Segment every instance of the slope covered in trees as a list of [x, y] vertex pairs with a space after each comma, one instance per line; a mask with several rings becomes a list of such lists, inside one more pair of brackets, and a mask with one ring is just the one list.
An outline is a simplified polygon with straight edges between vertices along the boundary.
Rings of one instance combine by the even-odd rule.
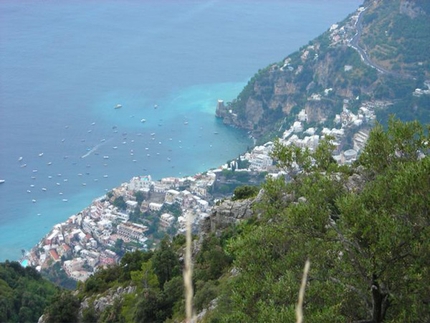
[[[194, 309], [197, 314], [207, 310], [199, 319], [204, 322], [294, 322], [297, 298], [304, 265], [308, 258], [312, 264], [306, 284], [304, 314], [307, 322], [430, 322], [430, 287], [430, 213], [430, 145], [429, 126], [425, 127], [416, 122], [404, 123], [390, 118], [388, 129], [378, 124], [371, 132], [368, 144], [355, 165], [339, 166], [331, 157], [331, 138], [325, 138], [314, 152], [276, 143], [273, 153], [279, 165], [289, 174], [288, 178], [268, 179], [264, 184], [255, 204], [255, 217], [223, 231], [219, 236], [212, 234], [195, 237], [193, 260]], [[184, 318], [184, 292], [182, 274], [185, 237], [179, 235], [172, 241], [164, 240], [157, 251], [126, 254], [119, 265], [102, 270], [78, 287], [78, 292], [57, 297], [46, 312], [46, 323], [60, 320], [58, 313], [64, 313], [63, 320], [89, 322], [181, 322]], [[111, 297], [112, 293], [117, 296], [112, 303], [101, 309], [100, 299]], [[300, 171], [291, 171], [293, 163], [300, 166]], [[249, 196], [237, 194], [236, 199]]]
[[365, 104], [380, 105], [376, 112], [378, 119], [386, 121], [389, 115], [395, 113], [402, 121], [419, 120], [426, 123], [430, 122], [429, 95], [413, 95], [415, 89], [427, 89], [430, 72], [429, 48], [430, 44], [430, 14], [428, 2], [419, 0], [366, 0], [361, 8], [341, 22], [334, 25], [324, 33], [281, 61], [271, 64], [254, 75], [235, 100], [218, 110], [217, 114], [227, 124], [231, 124], [250, 131], [254, 137], [267, 141], [280, 136], [296, 119], [299, 112], [304, 108], [310, 125], [320, 128], [325, 127], [332, 128], [336, 113], [340, 114], [345, 103], [352, 112]]
[[40, 274], [33, 268], [29, 267], [24, 268], [17, 262], [11, 262], [7, 261], [4, 263], [0, 263], [0, 322], [37, 322], [46, 307], [57, 292], [57, 289], [54, 284], [42, 278]]
[[430, 157], [421, 155], [429, 152], [429, 128], [425, 129], [416, 122], [404, 124], [391, 118], [387, 132], [379, 125], [372, 131], [368, 144], [357, 163], [349, 167], [339, 167], [330, 158], [328, 140], [313, 153], [292, 147], [277, 145], [273, 155], [279, 159], [279, 166], [288, 168], [293, 163], [300, 164], [302, 171], [288, 184], [283, 179], [269, 180], [264, 186], [264, 196], [258, 207], [260, 218], [252, 223], [243, 225], [241, 234], [229, 242], [227, 250], [234, 259], [233, 266], [237, 273], [225, 286], [217, 308], [213, 314], [213, 321], [232, 322], [293, 322], [300, 280], [306, 258], [312, 262], [306, 288], [304, 312], [308, 322], [428, 322], [430, 318], [429, 296], [430, 234]]

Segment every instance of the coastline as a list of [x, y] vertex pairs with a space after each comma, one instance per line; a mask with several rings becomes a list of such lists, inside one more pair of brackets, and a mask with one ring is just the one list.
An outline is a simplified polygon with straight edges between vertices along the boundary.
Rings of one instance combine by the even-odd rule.
[[[84, 281], [100, 267], [118, 263], [124, 253], [138, 249], [143, 250], [153, 250], [165, 235], [172, 236], [185, 233], [188, 220], [192, 223], [193, 230], [197, 232], [201, 221], [209, 217], [218, 200], [232, 194], [236, 186], [249, 185], [251, 176], [255, 186], [268, 176], [273, 177], [285, 176], [285, 172], [275, 166], [271, 154], [274, 142], [268, 142], [260, 146], [255, 146], [249, 151], [215, 169], [185, 177], [166, 177], [153, 181], [151, 175], [137, 176], [113, 189], [106, 194], [92, 201], [90, 205], [61, 223], [57, 223], [28, 253], [20, 259], [20, 263], [27, 261], [39, 271], [59, 263], [69, 277], [77, 281]], [[365, 127], [373, 122], [375, 117], [372, 103], [368, 102], [367, 107], [361, 107], [358, 116], [348, 110], [346, 102], [343, 114], [339, 116], [338, 128], [322, 129], [321, 136], [315, 133], [315, 129], [306, 125], [306, 113], [304, 109], [297, 115], [296, 120], [278, 139], [284, 145], [295, 145], [313, 150], [318, 146], [319, 140], [325, 136], [330, 136], [340, 143], [347, 129], [355, 131], [360, 136], [354, 136], [354, 146], [358, 150], [350, 149], [343, 151], [340, 146], [333, 151], [333, 158], [340, 164], [349, 164], [355, 161], [366, 142], [368, 137], [358, 125], [358, 120]], [[304, 139], [297, 137], [298, 133], [303, 133]]]
[[[171, 12], [171, 7], [159, 4], [151, 9], [165, 12], [166, 23], [154, 25], [145, 19], [133, 19], [115, 24], [109, 16], [127, 15], [128, 7], [112, 5], [106, 10], [100, 10], [98, 6], [82, 2], [88, 10], [76, 9], [81, 7], [50, 6], [49, 2], [34, 6], [24, 7], [11, 2], [2, 3], [2, 7], [14, 9], [4, 20], [5, 31], [12, 36], [4, 40], [8, 55], [2, 55], [7, 70], [1, 70], [9, 81], [1, 95], [5, 114], [2, 119], [3, 139], [8, 143], [2, 153], [2, 168], [8, 176], [7, 185], [3, 186], [0, 224], [4, 233], [0, 252], [2, 259], [16, 259], [22, 248], [31, 249], [52, 226], [85, 208], [94, 197], [138, 174], [151, 174], [158, 178], [171, 175], [191, 174], [216, 166], [244, 151], [247, 144], [238, 143], [235, 149], [225, 155], [226, 149], [231, 147], [233, 132], [225, 136], [224, 129], [205, 121], [206, 115], [212, 117], [213, 100], [209, 96], [218, 91], [223, 94], [214, 96], [227, 98], [229, 92], [239, 93], [230, 86], [223, 86], [224, 82], [243, 82], [266, 62], [272, 61], [299, 47], [304, 41], [319, 33], [355, 5], [316, 4], [328, 12], [323, 19], [314, 22], [315, 7], [291, 2], [291, 8], [303, 14], [312, 24], [302, 25], [281, 44], [270, 38], [272, 29], [292, 30], [285, 15], [292, 13], [283, 11], [289, 2], [281, 6], [264, 4], [256, 15], [254, 6], [229, 4], [230, 10], [216, 4], [209, 10], [204, 9], [192, 20], [187, 14], [194, 11], [195, 5], [181, 6], [179, 12]], [[100, 27], [107, 23], [112, 27], [113, 46], [103, 50], [105, 43], [89, 42], [82, 35], [97, 39], [99, 30], [94, 23]], [[252, 13], [234, 24], [235, 28], [229, 36], [219, 31], [225, 19], [236, 15], [235, 9]], [[252, 35], [260, 40], [257, 47], [246, 38], [250, 30], [244, 27], [255, 21], [255, 17], [270, 17], [270, 25], [258, 27]], [[84, 159], [78, 159], [101, 140], [111, 138], [115, 140]], [[150, 141], [154, 146], [137, 140], [146, 135], [142, 127], [157, 133], [157, 140]], [[183, 35], [202, 50], [189, 51], [191, 43], [184, 43], [176, 34], [178, 22], [184, 29], [179, 36]], [[138, 147], [155, 148], [161, 140], [165, 149], [138, 156]], [[66, 10], [78, 19], [64, 21], [55, 19]], [[155, 158], [157, 152], [162, 153], [178, 148], [177, 155]], [[174, 43], [161, 41], [158, 32], [170, 35]], [[206, 38], [201, 40], [195, 31], [200, 22]], [[179, 57], [170, 55], [171, 47], [187, 55]], [[124, 28], [142, 31], [141, 35], [123, 33]], [[68, 31], [69, 42], [60, 42], [64, 29]], [[21, 155], [27, 167], [21, 169], [17, 161]], [[148, 50], [143, 38], [157, 45]], [[93, 60], [96, 52], [103, 53], [103, 59]], [[40, 80], [37, 87], [24, 80]], [[110, 129], [115, 125], [119, 127], [117, 135]], [[197, 132], [186, 133], [197, 124]], [[123, 105], [122, 109], [112, 109], [118, 103]], [[42, 76], [38, 67], [47, 67]], [[108, 161], [100, 160], [106, 154], [110, 157]], [[128, 132], [126, 145], [122, 134]], [[186, 73], [191, 65], [195, 73]], [[118, 146], [117, 152], [111, 151], [112, 146]], [[80, 45], [83, 41], [86, 45], [84, 52]], [[130, 149], [134, 149], [134, 157], [130, 156]], [[215, 56], [217, 64], [206, 64], [213, 61]], [[209, 108], [204, 103], [210, 98]], [[179, 58], [185, 64], [176, 64]], [[42, 126], [34, 120], [43, 120]], [[175, 145], [169, 146], [171, 137]], [[91, 163], [90, 172], [85, 168]], [[144, 125], [140, 121], [143, 117], [146, 121]], [[249, 53], [258, 52], [258, 57]], [[133, 137], [141, 132], [142, 137]], [[151, 115], [163, 111], [162, 115]]]

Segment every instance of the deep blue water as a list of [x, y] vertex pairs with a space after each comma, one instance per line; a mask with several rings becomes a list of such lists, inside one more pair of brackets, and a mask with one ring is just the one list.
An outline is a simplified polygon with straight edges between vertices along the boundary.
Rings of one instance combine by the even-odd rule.
[[[55, 223], [61, 222], [90, 204], [93, 199], [134, 176], [149, 174], [155, 179], [167, 176], [185, 176], [216, 167], [245, 151], [251, 143], [244, 132], [224, 126], [214, 115], [217, 99], [228, 101], [236, 97], [248, 80], [257, 70], [282, 59], [358, 8], [362, 1], [352, 0], [216, 1], [149, 1], [22, 1], [2, 0], [0, 7], [0, 179], [6, 180], [0, 187], [0, 261], [19, 258], [21, 248], [29, 249], [41, 239]], [[121, 103], [122, 109], [113, 109]]]

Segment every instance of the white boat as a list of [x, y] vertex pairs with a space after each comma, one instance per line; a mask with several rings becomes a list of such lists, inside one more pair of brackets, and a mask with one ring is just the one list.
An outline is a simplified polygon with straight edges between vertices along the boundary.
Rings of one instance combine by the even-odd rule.
[[5, 183], [5, 180], [1, 179], [0, 180], [0, 184]]
[[43, 152], [41, 153], [39, 153], [39, 157], [41, 157], [45, 154]]
[[105, 155], [107, 156], [103, 156], [104, 159], [109, 159], [109, 156]]
[[119, 109], [123, 107], [122, 106], [121, 104], [117, 104], [115, 107], [115, 109]]
[[143, 123], [146, 122], [146, 119], [141, 119], [142, 124]]
[[62, 199], [63, 202], [67, 202], [69, 200], [67, 199]]
[[47, 189], [46, 188], [42, 188], [43, 191], [47, 191]]
[[18, 161], [22, 161], [23, 159], [23, 157], [19, 157], [18, 160]]
[[34, 199], [31, 201], [34, 203], [36, 203], [36, 200]]

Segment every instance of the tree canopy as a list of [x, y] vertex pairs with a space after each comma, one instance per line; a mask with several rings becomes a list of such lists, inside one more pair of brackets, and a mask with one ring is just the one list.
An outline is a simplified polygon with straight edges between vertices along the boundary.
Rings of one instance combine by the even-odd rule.
[[282, 167], [298, 165], [300, 170], [291, 182], [286, 183], [284, 179], [268, 180], [263, 189], [265, 193], [258, 207], [260, 219], [245, 227], [241, 234], [229, 242], [228, 251], [234, 258], [233, 265], [238, 273], [229, 283], [220, 300], [218, 310], [213, 316], [224, 322], [279, 322], [294, 321], [294, 310], [304, 263], [310, 258], [311, 267], [306, 287], [304, 313], [308, 322], [422, 322], [430, 320], [429, 294], [430, 266], [430, 182], [429, 131], [417, 122], [403, 123], [392, 118], [386, 131], [380, 124], [371, 132], [368, 143], [356, 164], [349, 167], [340, 167], [331, 161], [329, 141], [325, 141], [315, 152], [301, 150], [293, 146], [275, 148], [274, 155]]
[[11, 262], [7, 261], [4, 263], [0, 263], [0, 322], [37, 322], [39, 318], [43, 313], [44, 309], [57, 292], [57, 289], [54, 284], [46, 280], [32, 267], [23, 267], [17, 262]]

